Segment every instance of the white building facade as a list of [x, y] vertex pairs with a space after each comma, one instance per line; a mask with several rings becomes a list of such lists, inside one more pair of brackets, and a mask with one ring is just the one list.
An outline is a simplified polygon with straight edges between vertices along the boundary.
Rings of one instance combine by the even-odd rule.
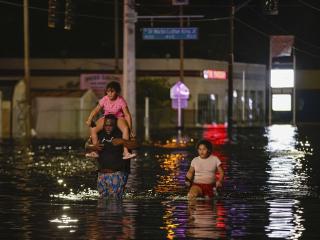
[[[183, 121], [185, 127], [200, 127], [210, 124], [219, 124], [227, 122], [227, 98], [228, 84], [227, 75], [228, 63], [223, 61], [208, 60], [200, 59], [184, 59], [184, 84], [190, 89], [190, 98], [188, 102], [188, 106], [183, 112]], [[244, 63], [235, 63], [233, 77], [233, 120], [236, 126], [257, 126], [265, 125], [266, 99], [266, 89], [267, 73], [265, 65]], [[80, 76], [83, 74], [115, 74], [114, 69], [114, 59], [31, 59], [30, 63], [31, 73], [31, 91], [42, 89], [73, 89], [75, 90], [80, 88]], [[166, 78], [171, 85], [173, 85], [180, 80], [180, 64], [179, 59], [136, 59], [136, 77], [138, 82], [140, 78]], [[23, 59], [11, 59], [0, 59], [0, 83], [15, 81], [23, 79]], [[159, 128], [174, 127], [176, 123], [175, 115], [176, 110], [169, 109], [165, 110], [165, 114], [156, 116], [159, 124], [151, 125], [151, 127]], [[206, 79], [203, 73], [204, 70], [211, 70], [218, 71], [226, 76]], [[11, 105], [5, 102], [13, 101], [13, 99], [3, 99], [3, 104], [7, 107]], [[7, 109], [2, 111], [2, 115], [11, 112]], [[2, 126], [2, 132], [10, 132]], [[138, 121], [143, 121], [143, 116], [138, 117]], [[145, 106], [137, 106], [137, 109], [143, 109]], [[150, 95], [156, 97], [157, 92]], [[64, 136], [60, 133], [59, 137]]]

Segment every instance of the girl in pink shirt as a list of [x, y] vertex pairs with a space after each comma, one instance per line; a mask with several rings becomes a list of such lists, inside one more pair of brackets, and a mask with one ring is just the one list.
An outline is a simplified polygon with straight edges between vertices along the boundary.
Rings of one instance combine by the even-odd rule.
[[[92, 121], [94, 117], [98, 114], [101, 109], [103, 109], [105, 115], [112, 114], [117, 117], [117, 127], [121, 130], [123, 139], [129, 140], [130, 134], [133, 136], [132, 129], [132, 118], [130, 113], [126, 102], [123, 97], [119, 95], [121, 91], [120, 83], [114, 81], [107, 84], [106, 89], [106, 95], [100, 100], [98, 104], [91, 112], [86, 122], [87, 126], [91, 126], [90, 131], [91, 136], [93, 144], [97, 144], [98, 140], [97, 133], [103, 129], [104, 118], [97, 119], [96, 126], [92, 126]], [[124, 146], [124, 159], [129, 159], [136, 155], [132, 153], [129, 153], [128, 149]], [[98, 157], [98, 153], [93, 152], [89, 154], [89, 157]]]

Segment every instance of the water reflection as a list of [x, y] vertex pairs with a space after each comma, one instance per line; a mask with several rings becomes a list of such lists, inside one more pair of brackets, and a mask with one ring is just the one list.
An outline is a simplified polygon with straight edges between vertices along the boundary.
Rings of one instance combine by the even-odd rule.
[[225, 210], [222, 204], [212, 200], [195, 200], [191, 201], [183, 200], [172, 200], [170, 201], [163, 201], [162, 203], [164, 207], [163, 222], [164, 226], [160, 229], [166, 230], [166, 239], [182, 239], [187, 238], [202, 239], [206, 238], [213, 239], [220, 239], [226, 237], [226, 233]]
[[288, 125], [276, 125], [270, 127], [268, 130], [267, 136], [269, 140], [267, 148], [271, 157], [268, 164], [269, 168], [267, 171], [268, 175], [267, 183], [270, 192], [277, 194], [281, 194], [285, 195], [290, 193], [304, 195], [310, 191], [307, 183], [309, 176], [308, 169], [304, 167], [306, 152], [304, 148], [303, 151], [299, 150], [299, 144], [296, 138], [296, 127]]
[[313, 136], [291, 126], [271, 126], [265, 133], [265, 129], [238, 129], [232, 144], [224, 145], [224, 134], [214, 135], [215, 130], [208, 135], [215, 144], [215, 153], [222, 161], [226, 176], [224, 188], [216, 201], [203, 201], [189, 202], [186, 198], [187, 189], [183, 185], [184, 176], [196, 151], [192, 148], [185, 151], [144, 147], [139, 150], [139, 157], [131, 161], [132, 169], [124, 198], [121, 202], [113, 201], [99, 201], [96, 189], [96, 167], [94, 162], [83, 158], [83, 143], [71, 147], [62, 143], [34, 145], [32, 149], [24, 149], [13, 145], [0, 147], [0, 199], [1, 213], [0, 236], [4, 239], [44, 239], [48, 238], [61, 239], [103, 239], [107, 238], [118, 239], [253, 239], [279, 238], [284, 239], [317, 239], [320, 231], [317, 225], [319, 213], [319, 195], [309, 195], [319, 190], [319, 134], [312, 128]]
[[93, 199], [97, 199], [99, 196], [99, 194], [97, 190], [92, 190], [94, 189], [86, 188], [88, 189], [78, 190], [75, 193], [73, 189], [68, 190], [70, 191], [68, 192], [63, 192], [55, 194], [51, 194], [50, 196], [54, 198], [57, 198], [71, 200], [75, 201]]
[[160, 170], [161, 168], [160, 174], [157, 175], [157, 184], [155, 187], [155, 191], [160, 194], [164, 193], [177, 192], [181, 189], [181, 186], [183, 186], [186, 172], [182, 169], [181, 168], [181, 163], [184, 161], [187, 154], [182, 152], [177, 152], [179, 153], [174, 153], [162, 155], [156, 155], [158, 163], [159, 161]]
[[300, 205], [300, 201], [291, 199], [278, 199], [274, 200], [266, 201], [269, 205], [269, 219], [270, 223], [265, 229], [267, 233], [268, 237], [272, 238], [295, 239], [299, 239], [302, 235], [302, 234], [305, 229], [303, 225], [305, 221], [302, 216], [303, 212], [303, 208]]
[[268, 126], [267, 131], [268, 143], [267, 150], [271, 152], [282, 151], [291, 151], [296, 152], [295, 148], [296, 136], [296, 127], [295, 127], [291, 125], [273, 125], [269, 127]]
[[300, 202], [296, 199], [298, 195], [304, 196], [310, 191], [307, 182], [309, 176], [306, 168], [303, 167], [303, 163], [306, 159], [305, 158], [306, 152], [304, 148], [300, 150], [296, 137], [297, 131], [296, 127], [288, 125], [274, 125], [269, 128], [267, 133], [268, 141], [267, 151], [270, 151], [270, 159], [268, 163], [269, 169], [267, 170], [268, 176], [267, 184], [269, 193], [270, 193], [273, 199], [267, 201], [269, 214], [269, 225], [264, 229], [269, 237], [275, 238], [298, 239], [302, 234], [304, 230], [303, 208], [299, 206]]
[[218, 239], [226, 237], [225, 209], [221, 203], [217, 203], [214, 201], [200, 201], [194, 200], [196, 201], [190, 201], [188, 205], [189, 223], [188, 221], [187, 230], [188, 236], [193, 237], [197, 239], [208, 238]]
[[[75, 232], [78, 227], [77, 225], [78, 221], [78, 219], [72, 219], [72, 217], [68, 216], [67, 213], [64, 212], [61, 216], [54, 219], [49, 220], [51, 223], [56, 224], [57, 228], [60, 229], [69, 229], [70, 234], [71, 233]], [[63, 206], [63, 211], [67, 210], [71, 207], [67, 206]]]
[[171, 201], [166, 202], [166, 201], [161, 203], [164, 205], [163, 224], [165, 225], [159, 228], [165, 231], [166, 231], [166, 239], [182, 238], [186, 237], [186, 230], [187, 226], [186, 225], [188, 220], [187, 215], [187, 211], [186, 202], [182, 202], [178, 201], [178, 202]]
[[[134, 202], [126, 201], [118, 201], [114, 199], [113, 200], [99, 199], [98, 201], [97, 216], [93, 216], [92, 215], [92, 219], [88, 219], [90, 231], [88, 235], [88, 239], [106, 239], [112, 237], [112, 239], [134, 239], [135, 235], [135, 216], [137, 209], [137, 207]], [[111, 236], [105, 233], [112, 233]], [[96, 217], [97, 219], [93, 218]]]

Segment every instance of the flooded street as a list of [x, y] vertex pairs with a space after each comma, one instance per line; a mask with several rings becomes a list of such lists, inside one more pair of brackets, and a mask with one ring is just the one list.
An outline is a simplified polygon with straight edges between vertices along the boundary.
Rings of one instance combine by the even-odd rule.
[[186, 196], [187, 190], [184, 186], [184, 177], [192, 159], [196, 153], [194, 148], [174, 149], [142, 147], [138, 150], [138, 158], [131, 161], [131, 170], [124, 199], [120, 201], [99, 199], [96, 189], [96, 168], [95, 161], [84, 158], [83, 141], [73, 141], [68, 143], [61, 141], [35, 141], [30, 149], [26, 149], [18, 144], [2, 143], [0, 149], [0, 239], [186, 239], [319, 239], [320, 235], [318, 220], [320, 213], [319, 189], [320, 181], [320, 144], [319, 127], [311, 126], [297, 128], [287, 125], [274, 125], [267, 128], [251, 128], [235, 129], [231, 144], [225, 143], [225, 135], [216, 129], [208, 129], [203, 132], [188, 132], [189, 136], [197, 140], [202, 136], [209, 138], [214, 144], [214, 154], [218, 156], [222, 162], [225, 173], [224, 187], [214, 200], [199, 199], [194, 201], [187, 201]]

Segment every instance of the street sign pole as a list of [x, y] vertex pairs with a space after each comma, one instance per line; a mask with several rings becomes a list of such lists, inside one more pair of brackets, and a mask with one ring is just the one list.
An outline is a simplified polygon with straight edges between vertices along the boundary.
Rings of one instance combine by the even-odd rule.
[[182, 132], [182, 128], [181, 130], [182, 124], [182, 110], [183, 108], [187, 108], [189, 96], [190, 96], [190, 91], [186, 85], [180, 81], [179, 80], [170, 90], [170, 97], [172, 100], [172, 107], [173, 109], [177, 109], [178, 117], [177, 122], [178, 136], [178, 140], [180, 143]]
[[145, 117], [144, 121], [145, 125], [145, 141], [148, 142], [150, 141], [149, 128], [149, 97], [145, 97]]
[[181, 101], [181, 97], [179, 95], [178, 97], [178, 139], [179, 143], [182, 137], [182, 128], [181, 130], [182, 125], [182, 121], [181, 117], [182, 117]]
[[[180, 80], [183, 84], [184, 80], [184, 40], [180, 40]], [[180, 122], [178, 124], [178, 138], [179, 142], [181, 140], [182, 130], [182, 115], [183, 113], [181, 109], [180, 97], [179, 95], [178, 102], [178, 117]], [[180, 5], [179, 8], [179, 15], [182, 16], [183, 14], [183, 5]], [[183, 18], [180, 18], [180, 27], [183, 28]]]

